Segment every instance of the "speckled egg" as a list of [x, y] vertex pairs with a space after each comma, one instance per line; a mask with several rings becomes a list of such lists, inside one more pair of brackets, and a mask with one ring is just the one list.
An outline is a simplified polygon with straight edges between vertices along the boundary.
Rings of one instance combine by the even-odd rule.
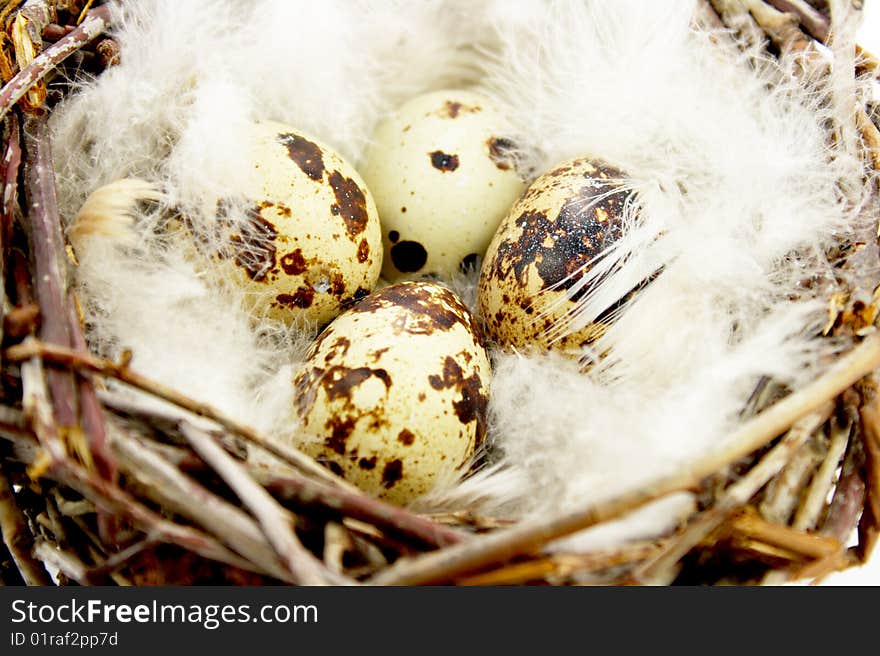
[[601, 161], [582, 158], [565, 162], [539, 177], [513, 207], [501, 223], [489, 247], [482, 266], [478, 291], [478, 302], [488, 335], [499, 344], [524, 350], [538, 349], [574, 353], [603, 334], [607, 327], [601, 318], [578, 329], [567, 328], [567, 318], [577, 302], [589, 291], [588, 286], [573, 289], [591, 265], [592, 261], [621, 236], [624, 208], [633, 193], [627, 183], [627, 174]]
[[[272, 121], [254, 125], [250, 159], [246, 165], [255, 169], [250, 188], [244, 190], [244, 200], [238, 196], [217, 200], [215, 230], [223, 247], [213, 253], [223, 275], [246, 290], [258, 313], [291, 322], [306, 321], [321, 326], [338, 314], [344, 305], [364, 296], [374, 289], [380, 273], [382, 258], [381, 230], [375, 204], [361, 177], [341, 156], [317, 140], [287, 126]], [[243, 203], [247, 209], [247, 220], [243, 223], [229, 219], [230, 209]]]
[[484, 433], [490, 365], [480, 332], [469, 311], [452, 291], [440, 284], [428, 282], [403, 282], [378, 290], [340, 315], [320, 334], [295, 378], [297, 414], [301, 424], [301, 449], [364, 490], [392, 503], [405, 504], [466, 469]]
[[482, 256], [501, 219], [526, 186], [516, 171], [512, 154], [514, 146], [509, 137], [510, 127], [504, 116], [487, 98], [472, 92], [455, 90], [434, 92], [419, 96], [406, 103], [379, 126], [365, 155], [361, 171], [376, 199], [382, 224], [385, 259], [381, 275], [391, 281], [431, 274], [447, 278], [460, 269], [476, 266], [477, 259]]

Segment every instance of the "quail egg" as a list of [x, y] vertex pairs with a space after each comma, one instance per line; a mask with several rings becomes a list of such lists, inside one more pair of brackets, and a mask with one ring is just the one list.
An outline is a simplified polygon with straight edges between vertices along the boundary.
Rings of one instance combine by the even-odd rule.
[[478, 304], [489, 336], [500, 345], [526, 350], [535, 349], [574, 353], [603, 334], [608, 326], [600, 319], [579, 328], [565, 328], [576, 303], [589, 291], [589, 285], [576, 286], [596, 258], [622, 235], [624, 213], [633, 193], [624, 172], [600, 160], [581, 158], [562, 163], [537, 179], [516, 203], [501, 223], [488, 249], [481, 270], [478, 292]]
[[374, 496], [404, 505], [432, 489], [439, 482], [449, 481], [464, 472], [484, 435], [490, 365], [481, 334], [470, 312], [451, 290], [435, 282], [403, 282], [380, 289], [343, 312], [319, 335], [295, 377], [296, 409], [302, 433], [301, 449]]
[[361, 167], [364, 178], [375, 196], [382, 224], [385, 259], [381, 275], [389, 281], [420, 277], [426, 274], [447, 278], [460, 269], [477, 266], [500, 220], [526, 186], [517, 171], [513, 155], [515, 147], [509, 136], [511, 129], [506, 119], [488, 98], [470, 91], [448, 90], [421, 95], [404, 104], [377, 128]]
[[256, 312], [293, 323], [304, 321], [321, 326], [338, 314], [344, 305], [364, 296], [374, 289], [380, 273], [382, 258], [381, 232], [375, 203], [359, 174], [339, 155], [316, 139], [283, 124], [263, 122], [254, 125], [250, 160], [245, 164], [255, 169], [249, 188], [243, 190], [243, 195], [219, 199], [211, 210], [215, 215], [212, 238], [204, 241], [214, 246], [211, 256], [217, 261], [220, 274], [245, 290]]

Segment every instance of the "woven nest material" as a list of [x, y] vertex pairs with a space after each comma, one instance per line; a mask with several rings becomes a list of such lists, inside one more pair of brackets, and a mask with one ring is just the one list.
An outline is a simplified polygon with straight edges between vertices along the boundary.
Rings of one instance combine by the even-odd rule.
[[[46, 118], [75, 70], [97, 73], [113, 64], [119, 48], [101, 34], [108, 28], [109, 10], [79, 1], [7, 2], [1, 13], [6, 36], [0, 54], [0, 111], [4, 117], [2, 184], [3, 347], [0, 410], [0, 581], [4, 584], [416, 584], [751, 584], [814, 579], [868, 560], [880, 528], [880, 416], [874, 370], [880, 366], [880, 335], [875, 334], [877, 280], [851, 275], [862, 287], [829, 299], [828, 337], [848, 336], [855, 345], [827, 373], [803, 389], [788, 391], [764, 379], [743, 413], [750, 415], [722, 452], [709, 454], [687, 471], [617, 497], [554, 516], [514, 523], [462, 512], [428, 516], [386, 504], [359, 491], [296, 450], [276, 443], [225, 415], [131, 369], [126, 361], [110, 362], [90, 354], [69, 282], [70, 260], [57, 209]], [[735, 30], [746, 43], [766, 42], [768, 53], [798, 52], [805, 74], [813, 75], [825, 65], [816, 43], [826, 40], [831, 26], [824, 3], [713, 0], [699, 5], [698, 23]], [[543, 550], [551, 541], [618, 517], [679, 489], [697, 493], [700, 507], [673, 534], [602, 552], [570, 553]], [[880, 166], [880, 139], [872, 106], [857, 114], [865, 159]], [[178, 408], [166, 411], [113, 394], [103, 383], [110, 378]], [[857, 266], [863, 244], [841, 243], [836, 261], [843, 268]], [[243, 456], [254, 445], [269, 451], [277, 467], [253, 468]], [[864, 52], [859, 73], [877, 74], [880, 66]]]

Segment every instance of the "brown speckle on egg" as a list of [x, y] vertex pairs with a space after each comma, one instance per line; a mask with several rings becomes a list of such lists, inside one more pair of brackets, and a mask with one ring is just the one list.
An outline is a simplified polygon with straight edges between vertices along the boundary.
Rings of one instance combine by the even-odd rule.
[[323, 152], [319, 146], [301, 135], [290, 133], [282, 133], [277, 136], [278, 141], [287, 149], [288, 155], [307, 176], [313, 180], [322, 181], [324, 171]]
[[451, 172], [456, 170], [459, 166], [459, 157], [454, 154], [449, 154], [439, 150], [428, 153], [432, 166], [442, 172]]
[[[375, 291], [339, 316], [316, 339], [295, 379], [296, 414], [301, 423], [302, 449], [320, 460], [336, 461], [344, 477], [371, 493], [394, 503], [407, 503], [430, 490], [436, 482], [455, 475], [457, 463], [470, 462], [477, 443], [483, 439], [490, 364], [472, 316], [454, 292], [437, 283], [401, 283]], [[432, 383], [424, 372], [430, 372], [437, 379]], [[389, 328], [397, 334], [389, 340]]]
[[403, 462], [398, 458], [387, 463], [384, 468], [382, 474], [382, 480], [383, 486], [387, 489], [393, 487], [403, 476]]
[[357, 254], [357, 258], [358, 262], [363, 263], [368, 259], [370, 250], [369, 245], [366, 239], [362, 239], [359, 244]]
[[[601, 335], [605, 328], [597, 321], [579, 330], [559, 328], [558, 322], [567, 321], [567, 313], [589, 290], [588, 286], [579, 284], [596, 259], [622, 236], [624, 209], [631, 202], [633, 193], [622, 171], [603, 162], [583, 158], [559, 165], [536, 180], [503, 220], [488, 250], [481, 271], [478, 299], [489, 335], [500, 344], [522, 348], [537, 347], [568, 352]], [[536, 314], [544, 317], [540, 323], [529, 317]]]
[[281, 257], [280, 262], [283, 271], [288, 275], [297, 275], [301, 274], [307, 270], [307, 265], [301, 249], [298, 248], [293, 251]]
[[396, 269], [402, 272], [417, 272], [422, 268], [427, 260], [427, 252], [423, 246], [419, 243], [414, 241], [398, 241], [392, 245], [390, 252], [391, 259]]
[[345, 223], [346, 231], [350, 237], [355, 237], [364, 231], [368, 218], [364, 193], [358, 184], [353, 179], [344, 177], [339, 171], [335, 171], [329, 175], [329, 181], [335, 194], [336, 202], [331, 208], [334, 214], [341, 215]]

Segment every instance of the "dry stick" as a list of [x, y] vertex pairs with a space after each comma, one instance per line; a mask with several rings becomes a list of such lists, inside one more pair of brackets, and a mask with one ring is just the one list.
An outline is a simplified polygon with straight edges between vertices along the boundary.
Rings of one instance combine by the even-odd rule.
[[[93, 382], [83, 377], [78, 377], [77, 388], [79, 395], [82, 426], [89, 441], [90, 450], [98, 473], [107, 480], [115, 480], [116, 472], [116, 466], [107, 444], [107, 436], [104, 415]], [[68, 297], [68, 318], [71, 340], [71, 345], [74, 349], [84, 353], [88, 353], [88, 348], [72, 297]]]
[[196, 530], [166, 520], [139, 502], [123, 490], [88, 471], [68, 458], [52, 422], [52, 413], [41, 363], [37, 358], [21, 364], [21, 372], [23, 388], [23, 406], [41, 446], [48, 452], [53, 461], [62, 464], [50, 472], [51, 478], [77, 491], [100, 508], [129, 519], [143, 530], [166, 542], [178, 545], [206, 558], [245, 569], [251, 567], [248, 562], [224, 547], [214, 539]]
[[90, 11], [85, 21], [75, 29], [38, 55], [33, 61], [10, 80], [0, 91], [0, 121], [4, 117], [11, 107], [27, 94], [33, 85], [42, 79], [51, 71], [68, 57], [105, 31], [108, 25], [110, 14], [110, 5], [103, 5]]
[[799, 420], [777, 444], [740, 480], [726, 489], [714, 505], [686, 528], [678, 538], [670, 542], [664, 550], [642, 566], [634, 574], [635, 580], [653, 584], [670, 582], [668, 578], [676, 565], [687, 553], [727, 519], [731, 513], [748, 502], [772, 477], [779, 473], [832, 411], [829, 403], [825, 410], [813, 413]]
[[252, 479], [243, 465], [235, 460], [204, 431], [190, 424], [184, 423], [181, 427], [182, 432], [198, 455], [215, 470], [256, 517], [264, 533], [297, 582], [304, 585], [326, 585], [331, 573], [318, 559], [305, 549], [294, 531], [290, 513], [280, 506], [277, 501]]
[[844, 462], [840, 479], [838, 483], [826, 518], [821, 528], [821, 533], [835, 537], [842, 542], [847, 540], [857, 526], [864, 507], [865, 493], [865, 483], [858, 468], [852, 466], [852, 448]]
[[[12, 235], [12, 228], [14, 217], [14, 209], [17, 205], [18, 173], [21, 161], [20, 135], [18, 117], [12, 114], [7, 122], [7, 135], [2, 168], [2, 203], [0, 203], [0, 283], [0, 313], [2, 311], [4, 322], [8, 307], [8, 301], [5, 289], [6, 271], [6, 262]], [[0, 323], [0, 341], [3, 336], [2, 329], [4, 324]]]
[[744, 10], [740, 0], [709, 0], [711, 4], [725, 25], [737, 32], [747, 47], [756, 47], [766, 42], [766, 36], [750, 18]]
[[819, 534], [810, 534], [799, 531], [786, 525], [769, 522], [759, 516], [753, 508], [748, 507], [737, 513], [730, 519], [728, 527], [734, 534], [742, 535], [752, 543], [760, 543], [789, 553], [793, 559], [823, 560], [835, 556], [840, 556], [843, 546], [836, 538]]
[[294, 448], [267, 438], [248, 426], [241, 423], [208, 404], [194, 400], [159, 382], [155, 381], [133, 371], [124, 363], [119, 364], [57, 345], [33, 341], [9, 347], [6, 352], [6, 357], [18, 361], [26, 360], [32, 357], [39, 357], [47, 361], [84, 371], [115, 379], [213, 422], [304, 471], [328, 482], [352, 490], [357, 489]]
[[876, 397], [870, 405], [863, 406], [861, 410], [863, 435], [863, 445], [865, 456], [865, 472], [866, 495], [865, 505], [862, 516], [859, 522], [859, 555], [862, 561], [866, 563], [880, 538], [880, 412], [878, 408], [879, 401]]
[[118, 433], [112, 441], [122, 468], [130, 478], [130, 486], [140, 494], [157, 502], [163, 507], [191, 520], [210, 531], [252, 563], [247, 569], [290, 583], [294, 582], [290, 574], [278, 561], [274, 551], [255, 521], [239, 508], [216, 495], [183, 474], [153, 450], [138, 440]]
[[552, 554], [536, 560], [514, 564], [456, 580], [454, 584], [464, 586], [517, 585], [544, 579], [569, 579], [575, 576], [581, 576], [642, 561], [654, 554], [662, 547], [662, 543], [652, 541], [628, 544], [612, 551], [606, 551], [582, 553], [564, 553]]
[[91, 583], [99, 582], [108, 576], [113, 574], [131, 560], [145, 551], [157, 545], [160, 541], [154, 537], [148, 535], [147, 537], [114, 554], [107, 557], [101, 562], [89, 568], [85, 573], [87, 580]]
[[[25, 122], [25, 184], [29, 207], [27, 222], [34, 263], [36, 293], [42, 316], [40, 338], [82, 350], [86, 348], [69, 290], [68, 263], [57, 202], [53, 160], [50, 145], [47, 120], [45, 116], [31, 116]], [[108, 452], [103, 418], [91, 381], [73, 379], [71, 372], [53, 370], [47, 373], [56, 425], [74, 428], [81, 424], [88, 446], [89, 467], [95, 466], [99, 475], [111, 481], [114, 475], [112, 458]], [[101, 510], [99, 517], [101, 532], [111, 542], [116, 523]]]
[[826, 456], [813, 477], [804, 499], [797, 511], [792, 522], [792, 527], [799, 530], [813, 530], [817, 524], [822, 511], [825, 506], [828, 494], [834, 484], [837, 469], [845, 454], [853, 424], [849, 423], [846, 427], [834, 424], [831, 429], [830, 440]]
[[69, 552], [63, 550], [45, 540], [40, 540], [37, 544], [34, 551], [36, 555], [44, 562], [52, 566], [66, 576], [81, 585], [90, 585], [87, 574], [87, 565], [76, 556]]
[[724, 441], [727, 447], [709, 455], [696, 463], [688, 471], [659, 479], [641, 489], [628, 492], [605, 501], [537, 521], [529, 522], [410, 560], [403, 560], [376, 576], [371, 582], [382, 585], [422, 584], [447, 581], [467, 572], [529, 552], [553, 540], [621, 515], [650, 501], [674, 492], [697, 487], [701, 480], [737, 460], [763, 447], [802, 418], [820, 408], [880, 365], [880, 333], [868, 337], [847, 355], [841, 358], [824, 374], [802, 389], [779, 401], [743, 424]]
[[[250, 470], [251, 476], [279, 497], [285, 499], [294, 499], [302, 504], [319, 506], [349, 517], [371, 523], [385, 531], [400, 537], [415, 539], [421, 544], [433, 547], [440, 547], [461, 542], [468, 534], [402, 508], [382, 501], [351, 488], [331, 485], [300, 475], [295, 471], [277, 474], [256, 466]], [[182, 412], [176, 412], [148, 405], [136, 398], [127, 398], [102, 390], [98, 396], [105, 406], [124, 413], [149, 420], [154, 425], [158, 419], [170, 429], [179, 432], [180, 422], [186, 419]], [[177, 465], [191, 466], [191, 452], [179, 450], [172, 454], [173, 447], [152, 443], [149, 447], [162, 452], [165, 458], [173, 460]]]
[[804, 491], [811, 479], [812, 475], [823, 460], [827, 446], [817, 440], [809, 440], [801, 446], [777, 476], [768, 484], [765, 494], [758, 507], [762, 517], [768, 521], [779, 524], [787, 523], [796, 509]]
[[[313, 506], [372, 524], [389, 534], [415, 541], [421, 546], [440, 547], [460, 542], [470, 536], [467, 532], [445, 526], [434, 520], [382, 501], [359, 491], [332, 485], [301, 475], [286, 465], [283, 471], [274, 471], [258, 465], [249, 466], [249, 473], [253, 478], [280, 499], [293, 501], [308, 506]], [[125, 398], [113, 393], [103, 392], [98, 394], [106, 407], [147, 420], [154, 424], [159, 421], [167, 425], [167, 430], [179, 433], [181, 423], [185, 418], [182, 414], [152, 407], [135, 398]], [[188, 468], [205, 467], [204, 463], [193, 455], [191, 451], [157, 443], [150, 443], [149, 448], [161, 452], [163, 456], [179, 467]]]
[[294, 582], [289, 573], [280, 565], [274, 552], [256, 522], [238, 507], [228, 502], [183, 474], [158, 454], [138, 440], [120, 432], [115, 434], [112, 442], [121, 466], [132, 480], [131, 486], [143, 488], [141, 492], [167, 508], [199, 524], [219, 537], [227, 544], [253, 563], [248, 569], [271, 576], [285, 582]]
[[[28, 204], [27, 225], [34, 270], [35, 293], [42, 312], [42, 319], [39, 333], [41, 339], [66, 346], [71, 345], [66, 302], [68, 284], [68, 274], [54, 182], [54, 173], [48, 137], [48, 128], [45, 117], [29, 117], [24, 122], [25, 184]], [[70, 372], [55, 370], [46, 373], [56, 423], [67, 428], [77, 424], [77, 403], [73, 377]]]
[[32, 557], [33, 538], [28, 528], [27, 521], [16, 503], [12, 490], [6, 477], [0, 468], [0, 534], [20, 574], [27, 585], [51, 585], [52, 581], [42, 564]]
[[796, 17], [800, 24], [809, 35], [821, 42], [825, 42], [828, 36], [830, 29], [830, 24], [827, 18], [821, 13], [804, 0], [766, 0], [778, 10], [782, 12], [791, 14]]
[[421, 543], [435, 548], [459, 543], [468, 538], [467, 534], [410, 512], [402, 508], [391, 505], [362, 494], [337, 489], [303, 477], [270, 477], [261, 480], [269, 491], [283, 498], [294, 498], [300, 503], [317, 506], [335, 511], [342, 515], [372, 524], [390, 535], [398, 537], [415, 538]]

